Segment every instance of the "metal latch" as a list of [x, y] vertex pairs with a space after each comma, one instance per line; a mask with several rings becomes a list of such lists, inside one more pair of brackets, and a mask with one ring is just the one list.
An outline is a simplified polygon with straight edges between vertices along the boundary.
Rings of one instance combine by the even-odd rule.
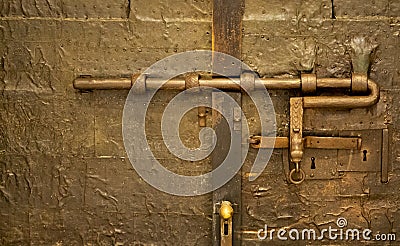
[[[303, 141], [304, 147], [301, 168], [305, 174], [304, 180], [327, 179], [334, 179], [341, 178], [345, 172], [381, 172], [381, 182], [384, 183], [388, 182], [389, 151], [388, 147], [389, 143], [389, 138], [388, 129], [369, 129], [365, 130], [348, 131], [344, 130], [335, 133], [335, 137], [315, 136], [304, 136]], [[266, 148], [289, 149], [289, 137], [276, 137], [274, 145], [271, 147], [271, 137], [257, 136], [252, 136], [249, 140], [250, 146], [254, 148]], [[290, 172], [296, 168], [291, 162], [289, 151], [283, 155], [284, 170], [286, 177], [290, 182]]]
[[[328, 137], [308, 136], [303, 137], [304, 148], [317, 149], [349, 149], [347, 150], [356, 149], [361, 149], [362, 141], [362, 137]], [[274, 137], [275, 141], [273, 146], [270, 145], [272, 137], [256, 136], [251, 136], [249, 142], [253, 148], [276, 148], [280, 149], [289, 147], [289, 141], [288, 137]]]
[[[298, 162], [293, 161], [293, 154], [289, 160], [290, 164], [284, 164], [288, 166], [288, 179], [291, 183], [298, 184], [302, 182], [308, 177], [312, 176], [312, 177], [316, 176], [302, 169], [299, 163], [304, 163], [305, 158], [304, 153], [307, 153], [305, 149], [319, 149], [319, 151], [326, 149], [337, 150], [343, 150], [356, 151], [361, 149], [362, 143], [362, 137], [326, 137], [310, 136], [306, 136], [300, 139], [300, 135], [297, 141], [300, 146], [295, 149], [296, 151], [300, 152], [299, 149], [301, 149], [301, 154], [301, 159], [294, 159]], [[251, 146], [254, 148], [289, 148], [289, 137], [276, 137], [275, 142], [273, 146], [269, 145], [272, 141], [271, 142], [271, 137], [252, 136], [249, 141]], [[314, 165], [311, 169], [315, 169], [315, 162], [315, 158], [311, 157], [311, 165]], [[290, 150], [290, 154], [294, 150], [293, 146]], [[300, 156], [297, 152], [294, 155]]]
[[[285, 165], [287, 177], [290, 183], [296, 184], [300, 184], [307, 178], [313, 178], [317, 175], [316, 168], [316, 159], [314, 155], [310, 159], [311, 163], [310, 170], [307, 174], [301, 166], [304, 164], [304, 149], [307, 148], [332, 149], [339, 150], [348, 150], [351, 154], [355, 150], [360, 151], [362, 143], [362, 137], [351, 137], [347, 138], [341, 137], [326, 137], [310, 136], [303, 138], [303, 115], [305, 104], [305, 99], [302, 97], [294, 97], [290, 99], [290, 119], [289, 136], [287, 139], [277, 138], [275, 146], [263, 146], [263, 142], [269, 143], [266, 141], [262, 141], [263, 137], [251, 137], [250, 142], [254, 148], [259, 148], [260, 146], [270, 148], [274, 147], [289, 148], [289, 163]], [[368, 150], [363, 150], [363, 161], [367, 163], [367, 158]], [[336, 176], [338, 172], [337, 169], [330, 169], [332, 176]], [[344, 165], [345, 159], [340, 162]], [[335, 154], [331, 154], [333, 159]], [[328, 154], [325, 158], [329, 158]], [[362, 81], [360, 79], [356, 81]], [[270, 140], [269, 142], [275, 142]], [[382, 174], [382, 177], [386, 176]]]
[[[365, 164], [370, 162], [368, 156], [372, 153], [365, 148], [361, 152], [362, 140], [361, 135], [354, 137], [328, 137], [308, 136], [303, 138], [303, 113], [305, 105], [305, 98], [301, 97], [290, 98], [290, 117], [289, 138], [276, 138], [274, 146], [267, 146], [275, 141], [270, 139], [266, 139], [260, 136], [254, 136], [250, 138], [250, 143], [253, 148], [289, 148], [289, 163], [284, 166], [289, 168], [286, 173], [289, 181], [294, 184], [301, 184], [306, 178], [315, 179], [315, 176], [324, 176], [322, 175], [315, 175], [321, 173], [316, 171], [316, 161], [318, 161], [314, 155], [310, 159], [311, 163], [310, 168], [306, 168], [309, 172], [306, 173], [301, 166], [305, 163], [304, 154], [305, 148], [312, 149], [323, 149], [327, 150], [331, 149], [339, 151], [337, 154], [331, 153], [324, 156], [325, 159], [336, 159], [335, 164], [339, 162], [342, 166], [347, 162], [346, 158], [350, 158], [348, 163], [357, 163], [360, 154], [362, 155], [361, 161]], [[382, 171], [382, 182], [387, 182], [387, 164], [381, 161], [379, 166]], [[332, 177], [337, 176], [339, 168], [334, 168], [330, 167]], [[381, 148], [387, 152], [388, 148], [384, 146], [380, 140]], [[358, 78], [359, 84], [366, 80]], [[371, 143], [377, 143], [377, 137]], [[381, 139], [384, 134], [380, 133]], [[375, 160], [375, 165], [379, 161]], [[336, 165], [331, 163], [331, 167]], [[380, 155], [379, 162], [382, 159]]]
[[[300, 166], [304, 157], [304, 148], [315, 146], [321, 146], [318, 140], [324, 142], [325, 146], [329, 146], [328, 139], [303, 138], [303, 108], [356, 108], [372, 106], [379, 101], [380, 93], [378, 85], [365, 74], [359, 74], [353, 73], [351, 78], [319, 78], [314, 74], [302, 74], [300, 78], [281, 79], [279, 78], [260, 78], [260, 84], [254, 85], [254, 75], [245, 72], [238, 78], [227, 78], [215, 77], [203, 78], [196, 74], [189, 73], [183, 78], [178, 78], [172, 79], [166, 82], [159, 78], [151, 77], [146, 77], [146, 75], [133, 75], [129, 78], [124, 79], [122, 78], [77, 78], [74, 82], [74, 88], [83, 90], [100, 89], [127, 89], [135, 85], [135, 93], [142, 93], [147, 90], [162, 89], [172, 89], [176, 90], [195, 89], [194, 91], [198, 91], [201, 87], [209, 87], [226, 90], [239, 91], [243, 88], [249, 88], [256, 91], [259, 87], [264, 87], [267, 89], [300, 89], [307, 96], [301, 97], [295, 97], [290, 99], [290, 128], [288, 142], [287, 146], [290, 150], [290, 172], [289, 179], [292, 183], [299, 184], [306, 178], [306, 174]], [[348, 96], [343, 95], [331, 96], [310, 96], [308, 95], [314, 93], [320, 88], [344, 88], [349, 89], [357, 95]], [[204, 107], [199, 107], [199, 126], [206, 126], [206, 111]], [[240, 115], [236, 108], [234, 112], [235, 119], [234, 126], [234, 130], [240, 130]], [[343, 140], [344, 146], [355, 144], [352, 140]], [[360, 93], [364, 93], [368, 95], [358, 95]], [[340, 139], [335, 139], [330, 141], [333, 142]]]

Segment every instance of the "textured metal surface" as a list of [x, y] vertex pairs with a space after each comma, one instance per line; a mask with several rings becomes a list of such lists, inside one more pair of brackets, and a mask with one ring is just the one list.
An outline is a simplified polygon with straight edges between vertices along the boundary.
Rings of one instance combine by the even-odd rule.
[[[349, 221], [349, 226], [366, 227], [384, 232], [399, 231], [399, 197], [398, 193], [400, 172], [398, 168], [400, 151], [396, 151], [400, 137], [398, 129], [399, 118], [392, 113], [400, 109], [400, 103], [391, 103], [392, 98], [398, 98], [396, 86], [400, 83], [398, 70], [399, 60], [394, 58], [400, 56], [398, 33], [399, 4], [395, 1], [329, 1], [291, 1], [283, 3], [276, 1], [247, 1], [245, 14], [243, 48], [245, 62], [265, 77], [289, 77], [298, 75], [298, 70], [307, 72], [313, 69], [319, 77], [349, 77], [351, 72], [351, 53], [348, 45], [353, 37], [365, 35], [379, 44], [371, 65], [371, 78], [387, 91], [378, 105], [369, 109], [342, 110], [306, 109], [304, 115], [304, 129], [313, 135], [322, 134], [330, 130], [337, 131], [344, 129], [372, 129], [385, 126], [384, 122], [392, 122], [394, 130], [390, 138], [393, 145], [389, 170], [389, 183], [384, 185], [380, 184], [380, 173], [349, 172], [341, 179], [306, 181], [299, 186], [291, 187], [285, 181], [285, 177], [281, 174], [282, 160], [282, 150], [276, 150], [263, 175], [254, 182], [248, 182], [244, 177], [243, 182], [244, 205], [248, 208], [243, 216], [243, 237], [246, 245], [283, 245], [280, 241], [260, 242], [255, 233], [266, 224], [274, 228], [287, 227], [296, 227], [321, 229], [333, 224], [340, 215]], [[288, 111], [288, 105], [279, 103], [274, 99], [278, 112], [279, 131], [285, 133], [288, 129]], [[352, 242], [335, 242], [335, 244], [348, 245]], [[350, 81], [343, 80], [343, 84], [350, 85]], [[288, 97], [283, 93], [276, 93], [282, 97]], [[331, 240], [320, 244], [332, 244]], [[308, 242], [301, 242], [297, 245], [304, 245]]]
[[[125, 158], [121, 132], [122, 109], [127, 91], [98, 91], [82, 93], [72, 89], [72, 82], [77, 76], [85, 74], [97, 77], [128, 75], [139, 72], [161, 58], [182, 51], [196, 49], [211, 49], [212, 2], [207, 0], [179, 1], [142, 0], [118, 1], [89, 0], [85, 1], [1, 1], [0, 8], [0, 225], [0, 245], [211, 245], [212, 195], [186, 198], [168, 196], [155, 190], [138, 177]], [[255, 233], [266, 224], [276, 227], [306, 227], [320, 230], [334, 224], [339, 216], [345, 217], [351, 227], [366, 228], [383, 233], [399, 232], [400, 224], [400, 95], [399, 50], [400, 1], [345, 0], [297, 1], [272, 1], [250, 0], [246, 2], [243, 24], [243, 60], [262, 76], [286, 80], [291, 87], [299, 89], [298, 70], [306, 72], [314, 69], [318, 77], [350, 78], [351, 74], [351, 38], [365, 36], [379, 44], [371, 60], [370, 77], [381, 86], [381, 101], [371, 108], [349, 110], [306, 109], [304, 115], [304, 129], [316, 136], [329, 131], [389, 128], [388, 184], [381, 183], [381, 172], [347, 172], [339, 179], [306, 181], [300, 186], [293, 187], [287, 184], [282, 168], [283, 150], [276, 150], [262, 175], [252, 183], [243, 175], [242, 184], [242, 237], [245, 245], [262, 245]], [[196, 163], [181, 162], [168, 153], [157, 130], [163, 107], [173, 97], [174, 91], [158, 92], [149, 115], [150, 143], [165, 166], [181, 174], [193, 175], [209, 171], [211, 167], [209, 160]], [[288, 130], [288, 98], [295, 95], [287, 91], [270, 91], [276, 113], [278, 133], [284, 135]], [[197, 111], [192, 111], [183, 119], [182, 140], [188, 146], [196, 147], [198, 132]], [[254, 119], [250, 123], [251, 134], [262, 135], [251, 103], [244, 98], [243, 110]], [[249, 173], [256, 150], [250, 149], [243, 173]], [[340, 83], [348, 88], [350, 80], [341, 78]], [[337, 242], [336, 245], [354, 245], [356, 242]], [[278, 240], [267, 245], [283, 245]], [[382, 245], [377, 242], [368, 242], [372, 245]], [[321, 244], [333, 244], [327, 240]]]

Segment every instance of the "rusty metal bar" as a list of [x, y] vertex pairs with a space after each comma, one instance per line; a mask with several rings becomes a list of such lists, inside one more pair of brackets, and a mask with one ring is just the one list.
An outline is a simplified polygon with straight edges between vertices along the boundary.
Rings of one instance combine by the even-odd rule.
[[351, 79], [349, 78], [333, 78], [335, 79], [329, 78], [317, 78], [317, 88], [351, 88]]
[[353, 108], [366, 107], [371, 106], [375, 104], [379, 101], [380, 94], [378, 85], [372, 80], [368, 80], [368, 85], [369, 95], [365, 96], [316, 96], [304, 97], [304, 108]]
[[172, 79], [168, 81], [163, 84], [164, 81], [158, 78], [152, 78], [150, 77], [146, 79], [146, 88], [150, 90], [155, 90], [159, 88], [163, 90], [185, 90], [186, 88], [185, 80], [184, 78], [180, 79]]
[[238, 78], [234, 78], [230, 79], [226, 78], [213, 78], [212, 80], [206, 79], [201, 79], [200, 77], [199, 83], [201, 87], [207, 87], [216, 88], [221, 90], [240, 91], [240, 79]]
[[[363, 96], [308, 96], [304, 97], [304, 108], [350, 108], [367, 107], [376, 104], [379, 99], [379, 86], [373, 81], [368, 78], [368, 87], [369, 95]], [[108, 89], [130, 89], [138, 76], [132, 76], [132, 79], [128, 78], [97, 78], [85, 77], [77, 78], [73, 84], [75, 89], [87, 90]], [[199, 78], [199, 86], [202, 87], [206, 86], [223, 90], [228, 90], [235, 91], [240, 90], [240, 78], [235, 78], [231, 79], [225, 78], [219, 78], [207, 79]], [[301, 78], [261, 78], [261, 82], [266, 89], [301, 89]], [[146, 89], [153, 90], [159, 88], [167, 90], [185, 90], [185, 78], [180, 78], [171, 79], [162, 85], [163, 81], [158, 78], [151, 78], [146, 78]], [[317, 81], [317, 88], [344, 88], [351, 89], [352, 81], [350, 78], [345, 79], [341, 78], [319, 78]]]
[[[357, 150], [361, 149], [362, 141], [361, 137], [325, 137], [309, 136], [305, 136], [303, 139], [304, 143], [304, 147], [310, 149], [352, 149]], [[289, 148], [289, 137], [278, 137], [272, 138], [274, 137], [256, 136], [252, 136], [249, 141], [252, 148], [280, 148], [282, 149]], [[271, 144], [273, 141], [274, 138], [275, 142], [273, 146]]]
[[[135, 82], [128, 78], [102, 78], [80, 77], [74, 80], [73, 85], [75, 89], [86, 90], [105, 90], [114, 89], [118, 90], [125, 89], [130, 89]], [[203, 87], [210, 87], [225, 90], [240, 91], [240, 78], [217, 78], [209, 79], [199, 78], [199, 85]], [[185, 78], [174, 78], [164, 83], [164, 79], [148, 77], [146, 80], [146, 88], [150, 90], [154, 90], [159, 88], [165, 90], [185, 90]], [[297, 89], [301, 88], [301, 82], [300, 78], [288, 78], [284, 79], [278, 78], [262, 78], [260, 80], [262, 85], [267, 89]], [[342, 88], [339, 83], [335, 88]], [[261, 89], [258, 84], [257, 89]], [[335, 85], [334, 81], [330, 84]]]
[[[73, 84], [75, 89], [88, 90], [129, 89], [135, 82], [128, 78], [104, 78], [78, 77]], [[260, 78], [261, 84], [267, 89], [301, 89], [301, 78]], [[224, 90], [224, 89], [231, 90], [240, 90], [240, 78], [218, 78], [208, 79], [200, 78], [199, 81], [200, 86], [204, 86], [216, 88]], [[317, 88], [351, 88], [351, 78], [317, 78]], [[175, 78], [166, 82], [160, 89], [185, 90], [185, 78]], [[158, 89], [164, 81], [162, 79], [150, 77], [146, 79], [146, 88], [151, 90], [154, 89]], [[260, 84], [256, 84], [256, 89], [261, 89]], [[132, 77], [137, 79], [137, 75]]]
[[132, 87], [132, 83], [131, 78], [100, 78], [84, 77], [80, 77], [76, 79], [75, 79], [73, 83], [73, 85], [75, 89], [86, 90], [103, 90], [118, 89], [116, 90], [125, 89], [129, 89]]
[[268, 89], [300, 89], [301, 87], [301, 79], [299, 78], [260, 78], [261, 82], [267, 90]]
[[324, 137], [310, 136], [306, 136], [304, 142], [305, 148], [327, 149], [361, 149], [362, 140], [361, 138], [353, 137]]
[[[255, 149], [264, 148], [280, 148], [280, 149], [284, 148], [288, 148], [289, 144], [289, 140], [288, 137], [272, 137], [256, 136], [252, 136], [249, 140], [249, 142], [252, 148], [257, 148]], [[272, 145], [270, 144], [275, 143]]]

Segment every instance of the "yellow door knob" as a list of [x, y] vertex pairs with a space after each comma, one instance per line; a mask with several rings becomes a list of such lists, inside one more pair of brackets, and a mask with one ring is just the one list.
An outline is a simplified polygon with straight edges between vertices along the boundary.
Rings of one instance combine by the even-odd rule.
[[221, 203], [220, 212], [220, 216], [225, 220], [227, 220], [231, 218], [234, 212], [231, 203], [228, 201], [224, 201]]

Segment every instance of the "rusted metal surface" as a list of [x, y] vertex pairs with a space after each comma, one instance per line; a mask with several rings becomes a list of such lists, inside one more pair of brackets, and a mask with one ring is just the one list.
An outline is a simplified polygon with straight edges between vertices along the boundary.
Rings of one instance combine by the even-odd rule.
[[[79, 75], [102, 77], [127, 75], [139, 73], [161, 58], [183, 51], [197, 49], [211, 49], [212, 1], [161, 1], [157, 0], [97, 1], [18, 1], [3, 1], [0, 7], [0, 187], [0, 245], [211, 245], [212, 195], [191, 198], [171, 197], [155, 190], [138, 177], [126, 159], [121, 133], [122, 108], [128, 91], [102, 91], [82, 92], [74, 90], [71, 83]], [[336, 150], [305, 149], [303, 171], [311, 173], [311, 157], [315, 157], [316, 170], [321, 170], [321, 179], [308, 177], [300, 186], [289, 185], [282, 169], [284, 150], [276, 150], [262, 175], [252, 183], [248, 180], [251, 164], [257, 150], [250, 149], [242, 181], [242, 228], [239, 232], [245, 245], [283, 245], [282, 241], [259, 241], [256, 232], [267, 224], [275, 228], [305, 227], [320, 230], [333, 226], [338, 217], [345, 217], [352, 228], [369, 228], [375, 232], [399, 234], [400, 222], [400, 169], [400, 124], [399, 23], [399, 1], [330, 0], [312, 1], [272, 1], [250, 0], [246, 4], [243, 26], [243, 60], [261, 76], [275, 78], [268, 81], [269, 87], [277, 89], [284, 80], [291, 89], [301, 89], [299, 73], [314, 71], [318, 77], [318, 88], [350, 88], [353, 56], [351, 41], [354, 37], [366, 37], [379, 45], [371, 58], [369, 78], [379, 85], [382, 99], [373, 107], [345, 110], [312, 108], [304, 110], [304, 129], [307, 134], [318, 136], [339, 136], [339, 130], [374, 130], [389, 127], [389, 142], [388, 183], [382, 183], [381, 170], [369, 172], [357, 171], [330, 174]], [[159, 91], [153, 101], [148, 122], [150, 145], [168, 168], [180, 174], [193, 175], [210, 171], [211, 167], [209, 160], [193, 163], [180, 161], [169, 154], [157, 129], [164, 105], [174, 96], [174, 91]], [[277, 132], [284, 137], [288, 131], [288, 99], [296, 93], [276, 90], [270, 92], [277, 115]], [[194, 109], [182, 122], [182, 142], [195, 149], [198, 143], [198, 112]], [[251, 116], [250, 133], [263, 136], [250, 103], [246, 101], [241, 107]], [[354, 242], [335, 241], [336, 245], [358, 244]], [[360, 242], [378, 246], [383, 243], [374, 241]], [[334, 243], [327, 240], [319, 243], [325, 245]], [[180, 82], [169, 88], [183, 87]], [[301, 241], [300, 245], [312, 243]]]

